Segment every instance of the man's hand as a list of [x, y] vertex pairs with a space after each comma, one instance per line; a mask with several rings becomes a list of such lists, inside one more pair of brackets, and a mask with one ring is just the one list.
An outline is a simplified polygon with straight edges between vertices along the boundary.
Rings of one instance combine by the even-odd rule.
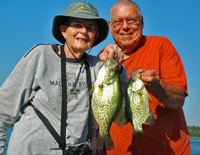
[[142, 81], [143, 81], [146, 86], [152, 89], [156, 88], [159, 84], [160, 80], [160, 75], [158, 71], [156, 70], [139, 69], [138, 69], [138, 72], [141, 73], [141, 77], [140, 77]]
[[123, 61], [123, 56], [124, 56], [122, 51], [120, 47], [115, 44], [111, 44], [107, 45], [103, 51], [99, 54], [99, 57], [105, 64], [106, 62], [107, 57], [111, 59], [115, 59], [118, 63], [119, 69], [121, 68], [121, 65]]
[[138, 69], [137, 71], [141, 73], [141, 79], [144, 83], [148, 91], [161, 102], [165, 105], [170, 108], [175, 109], [181, 108], [184, 104], [185, 99], [185, 95], [184, 91], [180, 88], [174, 85], [164, 82], [160, 77], [160, 75], [158, 71], [156, 70]]

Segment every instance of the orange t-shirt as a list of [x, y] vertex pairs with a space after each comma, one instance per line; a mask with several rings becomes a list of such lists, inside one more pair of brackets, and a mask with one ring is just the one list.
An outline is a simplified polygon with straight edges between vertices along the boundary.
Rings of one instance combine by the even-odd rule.
[[[166, 155], [174, 154], [176, 155], [186, 155], [190, 154], [190, 149], [189, 134], [182, 107], [181, 109], [172, 109], [167, 107], [160, 102], [153, 96], [149, 93], [152, 99], [152, 103], [149, 103], [151, 109], [155, 119], [155, 123], [153, 126], [143, 125], [143, 130], [148, 134], [146, 135], [139, 133], [133, 136], [132, 137], [133, 128], [131, 123], [124, 125], [122, 129], [117, 125], [113, 122], [110, 131], [110, 133], [114, 143], [114, 150], [107, 151], [107, 155]], [[129, 76], [133, 68], [142, 68], [151, 70], [153, 69], [159, 71], [161, 79], [167, 83], [175, 85], [179, 87], [184, 91], [187, 97], [187, 82], [185, 73], [183, 65], [179, 55], [176, 50], [172, 44], [168, 39], [164, 37], [154, 36], [143, 36], [141, 41], [135, 51], [128, 59], [123, 62], [123, 66], [126, 68]]]

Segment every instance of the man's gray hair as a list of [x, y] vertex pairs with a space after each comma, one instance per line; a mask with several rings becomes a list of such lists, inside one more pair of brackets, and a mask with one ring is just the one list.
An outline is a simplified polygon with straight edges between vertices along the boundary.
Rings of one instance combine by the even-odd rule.
[[120, 4], [127, 5], [131, 5], [135, 7], [136, 7], [137, 10], [140, 17], [142, 16], [140, 9], [136, 3], [131, 0], [117, 0], [119, 1], [115, 2], [111, 8], [110, 13], [110, 20], [111, 18], [111, 14], [114, 7], [120, 5]]

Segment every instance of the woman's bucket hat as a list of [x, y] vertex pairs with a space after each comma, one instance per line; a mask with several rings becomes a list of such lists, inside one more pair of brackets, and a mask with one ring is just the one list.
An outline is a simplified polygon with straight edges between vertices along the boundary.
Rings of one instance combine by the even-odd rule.
[[96, 21], [98, 28], [99, 36], [94, 42], [92, 47], [95, 46], [107, 38], [107, 37], [109, 30], [108, 24], [106, 20], [102, 18], [100, 18], [97, 10], [91, 3], [85, 2], [80, 2], [76, 1], [72, 3], [66, 8], [64, 15], [58, 15], [54, 17], [52, 32], [53, 32], [53, 36], [60, 42], [64, 44], [65, 43], [65, 39], [61, 33], [60, 30], [60, 26], [65, 24], [64, 23], [68, 20], [66, 19], [72, 18], [91, 19], [97, 20]]

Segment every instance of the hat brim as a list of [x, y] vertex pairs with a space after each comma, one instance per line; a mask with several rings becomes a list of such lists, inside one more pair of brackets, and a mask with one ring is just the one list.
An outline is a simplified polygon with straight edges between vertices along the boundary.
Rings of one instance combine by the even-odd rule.
[[[99, 36], [94, 42], [92, 46], [93, 47], [95, 46], [107, 38], [109, 30], [108, 24], [106, 20], [102, 18], [91, 16], [87, 16], [89, 17], [81, 17], [81, 19], [92, 19], [96, 21], [98, 28]], [[65, 43], [65, 39], [61, 33], [60, 30], [60, 26], [65, 24], [63, 23], [65, 23], [67, 19], [72, 18], [80, 18], [80, 16], [72, 16], [74, 17], [70, 16], [62, 15], [57, 15], [59, 16], [55, 16], [54, 18], [52, 30], [53, 35], [55, 38], [56, 39], [63, 44]]]

